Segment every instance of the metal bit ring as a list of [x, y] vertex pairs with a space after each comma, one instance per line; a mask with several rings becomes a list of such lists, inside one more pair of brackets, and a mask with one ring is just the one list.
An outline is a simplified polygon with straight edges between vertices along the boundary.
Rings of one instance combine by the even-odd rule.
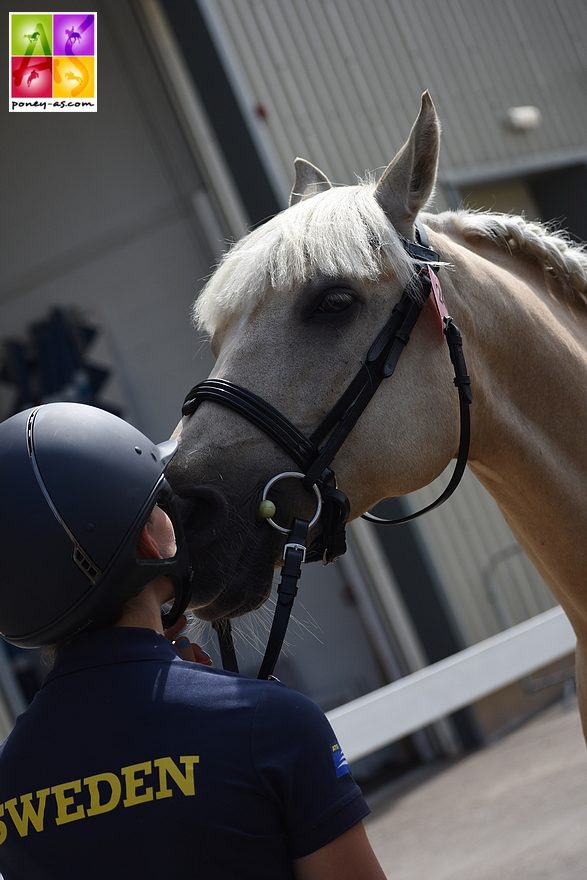
[[[263, 490], [262, 497], [262, 501], [267, 500], [269, 491], [278, 481], [288, 478], [292, 478], [305, 479], [305, 474], [298, 472], [284, 472], [271, 478], [268, 482]], [[311, 529], [318, 521], [321, 514], [322, 506], [322, 499], [320, 491], [317, 485], [313, 484], [312, 488], [316, 497], [316, 509], [312, 519], [309, 521], [308, 529]], [[289, 535], [291, 529], [283, 527], [274, 521], [273, 518], [268, 517], [266, 520], [271, 526], [282, 534]]]

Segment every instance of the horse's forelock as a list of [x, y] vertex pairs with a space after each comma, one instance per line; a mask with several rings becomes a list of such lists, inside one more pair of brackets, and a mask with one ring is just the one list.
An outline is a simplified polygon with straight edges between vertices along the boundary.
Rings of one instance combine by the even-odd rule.
[[413, 273], [412, 263], [373, 195], [374, 184], [370, 181], [353, 187], [336, 187], [307, 199], [282, 212], [235, 244], [224, 256], [197, 300], [194, 309], [194, 319], [198, 326], [212, 334], [231, 316], [249, 314], [269, 290], [289, 290], [318, 274], [355, 280], [375, 280], [386, 269], [391, 268], [401, 283], [406, 286]]

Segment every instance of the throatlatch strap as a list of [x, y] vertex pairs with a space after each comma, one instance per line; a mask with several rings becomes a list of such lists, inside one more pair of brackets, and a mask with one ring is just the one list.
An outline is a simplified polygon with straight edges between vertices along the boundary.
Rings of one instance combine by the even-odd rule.
[[464, 473], [467, 463], [470, 441], [470, 420], [469, 407], [472, 402], [471, 382], [467, 373], [467, 369], [462, 347], [462, 337], [458, 328], [450, 316], [445, 321], [444, 331], [455, 373], [453, 381], [458, 390], [459, 398], [460, 424], [460, 436], [459, 447], [455, 467], [450, 480], [443, 492], [436, 500], [424, 508], [405, 516], [394, 519], [381, 518], [369, 512], [362, 514], [362, 518], [377, 524], [400, 524], [408, 522], [440, 506], [451, 496], [457, 487]]

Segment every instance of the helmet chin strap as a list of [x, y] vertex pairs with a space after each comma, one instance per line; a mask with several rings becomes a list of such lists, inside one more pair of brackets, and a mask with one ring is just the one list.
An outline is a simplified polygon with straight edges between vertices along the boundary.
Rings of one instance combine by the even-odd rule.
[[157, 502], [170, 519], [175, 533], [176, 549], [176, 554], [169, 562], [169, 571], [163, 570], [159, 573], [170, 578], [174, 588], [174, 597], [170, 609], [161, 612], [161, 617], [163, 628], [168, 629], [174, 625], [186, 610], [190, 601], [192, 593], [193, 571], [189, 558], [189, 552], [185, 536], [181, 514], [176, 497], [169, 483], [165, 480]]
[[172, 579], [174, 586], [174, 597], [170, 608], [165, 611], [161, 610], [161, 619], [163, 628], [168, 629], [172, 627], [186, 610], [191, 597], [192, 581], [193, 577], [191, 571], [182, 582], [177, 578]]

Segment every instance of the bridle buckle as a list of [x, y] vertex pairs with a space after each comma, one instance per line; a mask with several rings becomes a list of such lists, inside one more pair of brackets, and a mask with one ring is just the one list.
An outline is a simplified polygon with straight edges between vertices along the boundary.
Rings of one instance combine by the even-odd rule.
[[305, 563], [306, 557], [306, 546], [302, 544], [293, 542], [291, 543], [285, 543], [283, 550], [283, 560], [285, 561], [288, 550], [301, 551], [302, 555], [301, 564]]

